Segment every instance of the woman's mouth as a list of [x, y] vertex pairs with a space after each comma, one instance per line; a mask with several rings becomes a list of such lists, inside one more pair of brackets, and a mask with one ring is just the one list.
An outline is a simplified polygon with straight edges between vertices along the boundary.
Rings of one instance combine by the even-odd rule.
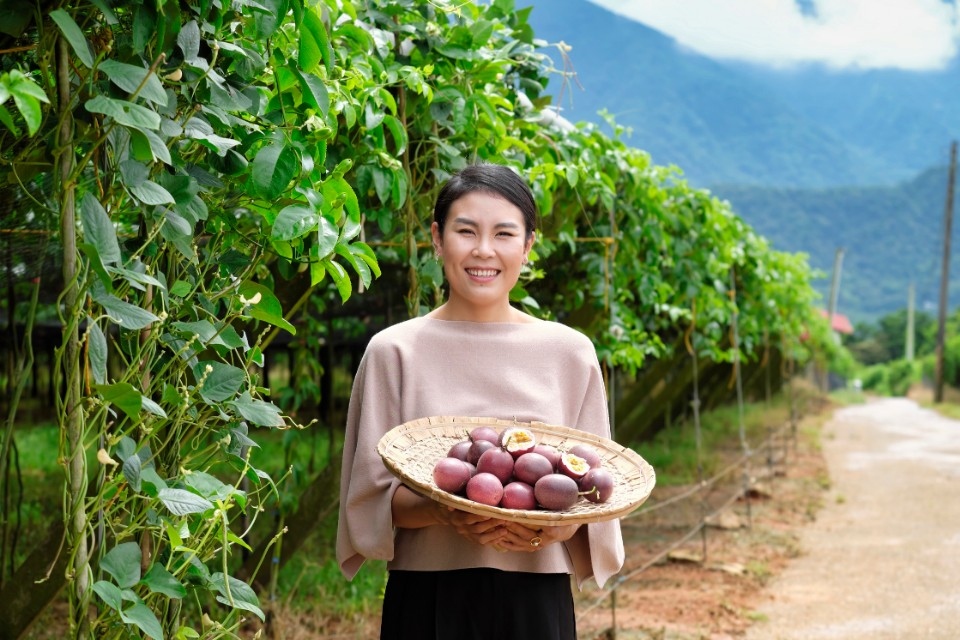
[[465, 270], [469, 276], [476, 278], [485, 279], [492, 278], [498, 275], [499, 271], [494, 269], [487, 269], [469, 268]]

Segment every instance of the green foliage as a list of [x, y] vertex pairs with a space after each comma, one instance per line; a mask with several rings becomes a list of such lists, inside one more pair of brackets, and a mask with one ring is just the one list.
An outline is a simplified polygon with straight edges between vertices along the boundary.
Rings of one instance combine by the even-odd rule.
[[888, 384], [891, 395], [900, 396], [906, 396], [912, 384], [919, 380], [917, 363], [907, 361], [901, 359], [890, 363], [888, 366]]

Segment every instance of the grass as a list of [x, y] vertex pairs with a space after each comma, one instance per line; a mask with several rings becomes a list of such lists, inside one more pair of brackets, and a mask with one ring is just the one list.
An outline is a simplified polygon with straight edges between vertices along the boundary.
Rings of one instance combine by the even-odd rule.
[[[695, 426], [691, 418], [678, 426], [660, 431], [653, 440], [638, 447], [639, 452], [656, 469], [658, 486], [688, 484], [697, 480], [698, 464], [702, 466], [704, 477], [709, 477], [721, 469], [731, 452], [728, 442], [739, 442], [740, 422], [740, 410], [735, 404], [703, 413], [700, 420], [701, 444], [699, 455], [696, 443]], [[790, 402], [786, 394], [779, 394], [767, 402], [746, 403], [743, 408], [743, 421], [745, 438], [750, 448], [755, 449], [768, 438], [772, 430], [787, 423], [790, 415]], [[797, 383], [795, 391], [797, 405], [801, 406], [814, 391]]]

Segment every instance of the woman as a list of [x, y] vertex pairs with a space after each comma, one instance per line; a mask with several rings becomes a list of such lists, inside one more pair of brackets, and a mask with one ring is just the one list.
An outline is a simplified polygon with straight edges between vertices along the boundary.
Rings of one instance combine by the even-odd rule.
[[591, 576], [601, 585], [621, 568], [625, 556], [618, 522], [535, 528], [449, 509], [406, 488], [387, 470], [375, 450], [379, 440], [390, 428], [413, 419], [437, 415], [483, 416], [567, 425], [609, 438], [609, 424], [604, 387], [595, 351], [589, 339], [567, 326], [537, 319], [511, 306], [508, 299], [535, 240], [536, 206], [528, 185], [504, 165], [481, 164], [468, 167], [444, 184], [435, 206], [431, 237], [449, 285], [449, 300], [425, 316], [394, 325], [373, 337], [359, 366], [349, 408], [343, 460], [337, 554], [342, 572], [351, 580], [366, 558], [388, 560], [389, 576], [383, 603], [381, 639], [485, 639], [564, 640], [577, 638], [570, 575], [581, 585]]

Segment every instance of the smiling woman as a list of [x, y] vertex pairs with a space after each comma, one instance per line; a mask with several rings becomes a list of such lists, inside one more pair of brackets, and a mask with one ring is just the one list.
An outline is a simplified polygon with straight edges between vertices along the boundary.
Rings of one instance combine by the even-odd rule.
[[482, 416], [565, 425], [609, 439], [609, 421], [605, 390], [595, 349], [587, 336], [561, 324], [539, 320], [509, 305], [509, 294], [535, 241], [536, 208], [529, 187], [514, 171], [501, 165], [472, 165], [450, 179], [441, 190], [434, 209], [433, 242], [449, 285], [449, 300], [426, 315], [390, 327], [373, 337], [357, 371], [348, 413], [342, 472], [337, 557], [344, 575], [352, 579], [366, 558], [388, 560], [389, 578], [384, 596], [381, 638], [572, 640], [577, 635], [570, 576], [580, 585], [593, 576], [600, 585], [621, 569], [625, 555], [618, 521], [538, 527], [460, 511], [421, 496], [401, 484], [380, 460], [376, 444], [391, 427], [425, 417], [441, 415]]

